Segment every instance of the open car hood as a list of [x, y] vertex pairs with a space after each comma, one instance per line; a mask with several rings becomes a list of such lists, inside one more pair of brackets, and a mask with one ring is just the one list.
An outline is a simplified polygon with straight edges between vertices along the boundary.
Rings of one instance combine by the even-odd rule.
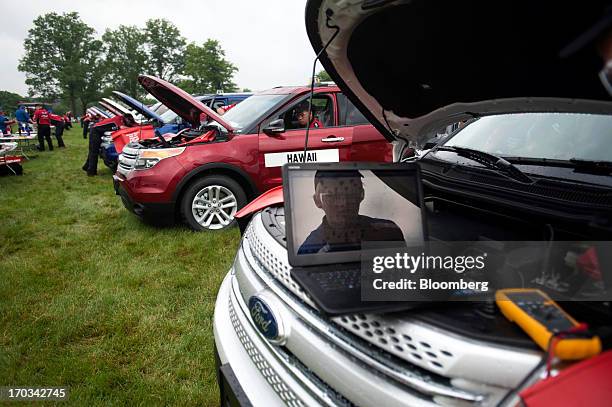
[[163, 122], [160, 116], [155, 113], [150, 109], [143, 103], [121, 92], [117, 91], [113, 91], [113, 94], [117, 96], [121, 101], [145, 117], [150, 120], [156, 120], [160, 122]]
[[218, 123], [230, 132], [234, 131], [233, 127], [215, 112], [183, 90], [168, 82], [153, 76], [145, 75], [140, 75], [138, 81], [148, 92], [165, 105], [194, 127], [198, 127], [201, 122], [200, 118], [201, 114], [205, 114], [210, 119]]
[[115, 115], [119, 115], [130, 114], [132, 113], [128, 109], [109, 98], [101, 98], [103, 99], [99, 101], [100, 105], [110, 112]]
[[115, 115], [102, 109], [96, 106], [93, 106], [88, 109], [89, 110], [90, 108], [92, 112], [103, 117], [108, 118], [115, 116]]
[[519, 112], [586, 112], [611, 114], [612, 108], [611, 99], [599, 80], [598, 74], [604, 63], [592, 45], [571, 51], [568, 46], [602, 19], [608, 0], [596, 0], [582, 3], [538, 2], [523, 0], [508, 2], [469, 0], [449, 2], [438, 0], [309, 0], [306, 6], [306, 28], [315, 52], [319, 53], [337, 30], [337, 36], [321, 55], [321, 62], [331, 77], [368, 118], [389, 140], [402, 139], [414, 145], [420, 145], [435, 131], [456, 122], [479, 116]]

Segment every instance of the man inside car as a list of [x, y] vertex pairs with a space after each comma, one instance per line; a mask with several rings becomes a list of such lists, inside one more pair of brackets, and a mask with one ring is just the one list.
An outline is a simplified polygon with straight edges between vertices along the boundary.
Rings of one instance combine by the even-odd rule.
[[[302, 128], [310, 127], [311, 128], [320, 128], [324, 127], [322, 123], [316, 118], [310, 110], [308, 103], [302, 103], [296, 110], [296, 116], [299, 123], [299, 127]], [[310, 121], [309, 118], [309, 112], [310, 114]]]
[[298, 254], [306, 254], [360, 250], [362, 241], [377, 241], [404, 242], [403, 232], [394, 222], [388, 220], [373, 218], [359, 214], [360, 206], [365, 197], [365, 193], [362, 182], [362, 176], [357, 170], [351, 171], [320, 170], [315, 173], [314, 182], [315, 191], [313, 198], [316, 207], [323, 210], [325, 214], [320, 225], [313, 231], [309, 235], [299, 248]]

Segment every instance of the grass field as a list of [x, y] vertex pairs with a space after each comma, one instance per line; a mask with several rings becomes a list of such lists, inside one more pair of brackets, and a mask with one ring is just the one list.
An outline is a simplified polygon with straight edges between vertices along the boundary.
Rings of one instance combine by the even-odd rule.
[[78, 126], [64, 134], [67, 148], [38, 153], [38, 157], [24, 163], [24, 176], [0, 177], [0, 386], [70, 386], [70, 405], [218, 405], [214, 363], [212, 321], [215, 300], [219, 285], [230, 265], [239, 242], [238, 229], [212, 233], [194, 233], [182, 226], [158, 228], [144, 224], [124, 209], [112, 186], [111, 171], [100, 162], [98, 177], [87, 177], [81, 168], [87, 153], [87, 146]]

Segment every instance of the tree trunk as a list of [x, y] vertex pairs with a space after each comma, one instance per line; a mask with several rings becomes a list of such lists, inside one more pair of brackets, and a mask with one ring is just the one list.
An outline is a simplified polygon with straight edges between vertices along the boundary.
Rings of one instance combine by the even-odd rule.
[[71, 111], [73, 115], [75, 115], [77, 110], [76, 109], [76, 98], [73, 96], [70, 97], [70, 101]]
[[72, 114], [75, 115], [76, 115], [76, 99], [74, 89], [70, 89], [69, 93], [69, 97], [71, 109]]
[[82, 108], [83, 110], [82, 115], [85, 115], [86, 114], [87, 104], [82, 96], [81, 98], [78, 98], [81, 100]]

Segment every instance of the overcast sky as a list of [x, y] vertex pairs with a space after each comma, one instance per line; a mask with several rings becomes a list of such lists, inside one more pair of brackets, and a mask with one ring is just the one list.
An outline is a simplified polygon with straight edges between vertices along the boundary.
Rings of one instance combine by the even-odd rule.
[[115, 28], [120, 25], [136, 25], [142, 28], [146, 20], [152, 18], [166, 18], [176, 25], [189, 42], [193, 41], [200, 44], [209, 38], [218, 39], [226, 53], [226, 57], [240, 69], [233, 78], [240, 88], [249, 88], [253, 90], [261, 90], [280, 85], [306, 84], [311, 73], [312, 63], [315, 55], [306, 35], [304, 16], [305, 0], [148, 0], [111, 0], [99, 1], [55, 0], [51, 1], [30, 0], [22, 2], [3, 3], [0, 30], [0, 49], [3, 55], [0, 65], [0, 89], [26, 95], [25, 75], [17, 70], [18, 60], [23, 56], [23, 43], [34, 20], [38, 15], [53, 11], [60, 13], [77, 10], [83, 21], [95, 29], [100, 37], [107, 28]]

